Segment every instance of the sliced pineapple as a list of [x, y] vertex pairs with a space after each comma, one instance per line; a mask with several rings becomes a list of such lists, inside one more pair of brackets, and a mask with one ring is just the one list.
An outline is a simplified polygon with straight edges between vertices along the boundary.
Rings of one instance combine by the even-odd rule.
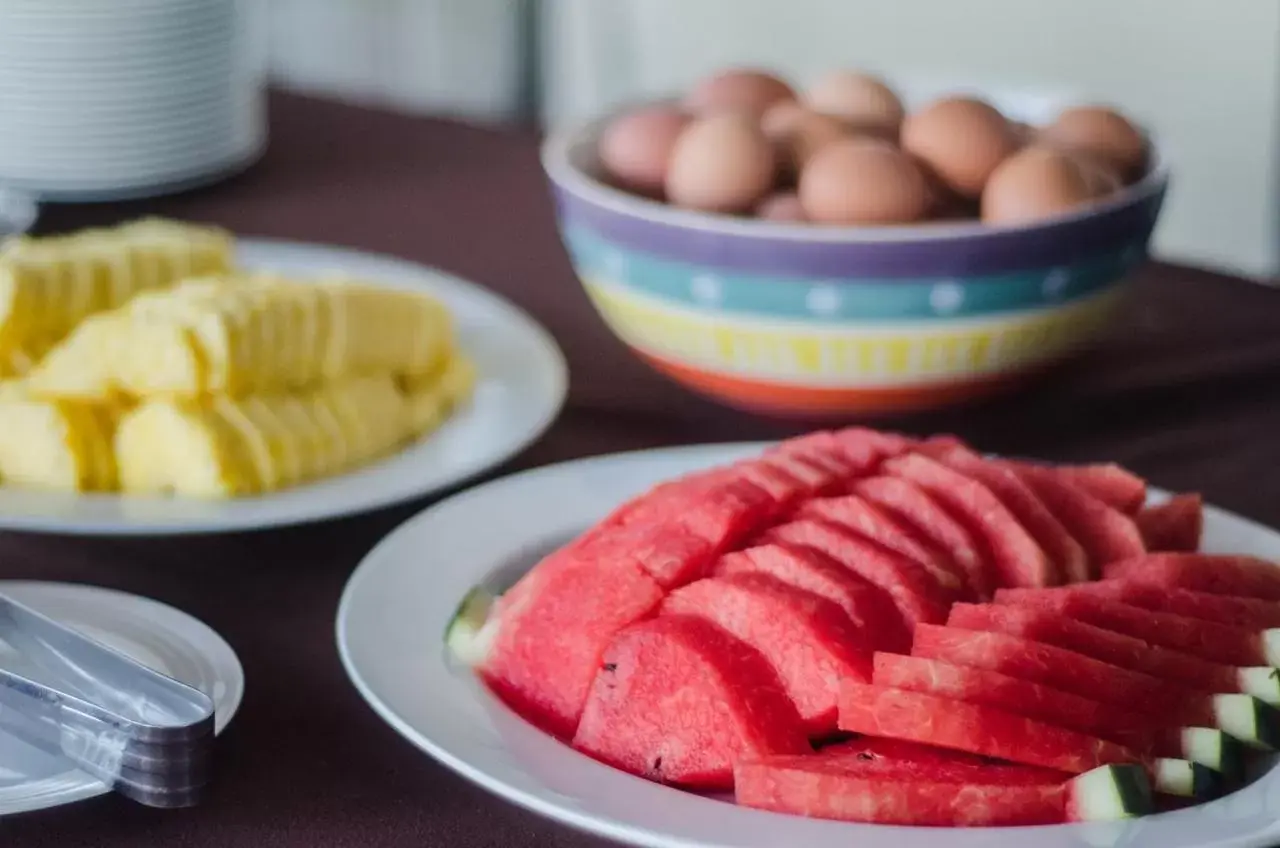
[[439, 427], [455, 409], [469, 398], [474, 389], [477, 376], [474, 364], [463, 354], [456, 352], [451, 355], [437, 372], [429, 377], [400, 381], [405, 396], [410, 425], [415, 435], [423, 435]]
[[45, 490], [69, 492], [104, 491], [114, 488], [116, 474], [110, 435], [114, 415], [109, 409], [71, 401], [50, 401], [31, 397], [20, 382], [0, 383], [0, 479], [7, 484]]

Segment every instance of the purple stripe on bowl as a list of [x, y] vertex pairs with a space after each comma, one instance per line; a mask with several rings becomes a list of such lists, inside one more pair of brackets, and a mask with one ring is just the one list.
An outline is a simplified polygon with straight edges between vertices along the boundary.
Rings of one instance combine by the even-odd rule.
[[710, 215], [708, 226], [696, 228], [660, 220], [662, 208], [638, 200], [635, 213], [608, 208], [576, 194], [564, 185], [552, 182], [562, 223], [585, 227], [623, 247], [710, 268], [781, 274], [794, 277], [883, 278], [960, 277], [1066, 265], [1084, 256], [1114, 250], [1132, 244], [1145, 244], [1153, 229], [1168, 183], [1163, 177], [1132, 189], [1127, 201], [1055, 223], [1025, 228], [987, 231], [966, 227], [966, 233], [881, 241], [825, 240], [810, 234], [804, 239], [717, 230]]

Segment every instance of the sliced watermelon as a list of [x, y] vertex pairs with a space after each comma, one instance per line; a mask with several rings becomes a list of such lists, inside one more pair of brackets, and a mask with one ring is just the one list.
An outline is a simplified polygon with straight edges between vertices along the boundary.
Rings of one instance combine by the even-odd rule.
[[997, 601], [1014, 602], [1025, 592], [1045, 591], [1054, 593], [1087, 595], [1122, 602], [1150, 610], [1166, 612], [1193, 618], [1261, 630], [1280, 627], [1280, 602], [1252, 598], [1221, 595], [1142, 582], [1140, 577], [1098, 581], [1091, 583], [1045, 590], [1000, 590], [997, 594]]
[[1140, 555], [1146, 550], [1140, 533], [1132, 518], [1063, 478], [1053, 469], [1029, 463], [1003, 461], [1004, 466], [1014, 469], [1040, 498], [1085, 550], [1091, 562], [1091, 577], [1096, 577], [1103, 566], [1114, 561]]
[[1157, 646], [1144, 640], [1086, 623], [1053, 610], [1029, 604], [1023, 605], [990, 604], [986, 605], [957, 604], [951, 608], [947, 624], [961, 629], [1004, 633], [1068, 649], [1120, 667], [1142, 672], [1161, 679], [1177, 682], [1206, 692], [1226, 693], [1247, 691], [1248, 682], [1238, 667], [1204, 660], [1197, 656]]
[[702, 580], [672, 592], [663, 603], [659, 614], [696, 617], [713, 623], [757, 650], [773, 667], [811, 736], [820, 737], [836, 730], [838, 685], [843, 679], [870, 680], [872, 645], [869, 635], [855, 629], [841, 609], [832, 602], [763, 574], [741, 574]]
[[778, 513], [782, 506], [763, 489], [751, 483], [731, 469], [716, 469], [658, 487], [621, 507], [605, 520], [606, 526], [630, 527], [657, 524], [679, 524], [710, 542], [719, 550], [726, 550]]
[[1280, 601], [1280, 567], [1275, 563], [1249, 556], [1233, 556], [1184, 553], [1161, 553], [1114, 562], [1105, 571], [1105, 578], [1130, 578], [1141, 582], [1216, 594], [1258, 598], [1271, 601]]
[[502, 597], [490, 601], [474, 591], [462, 602], [445, 638], [456, 657], [474, 667], [494, 692], [524, 718], [562, 739], [572, 737], [603, 653], [616, 634], [626, 626], [653, 613], [663, 596], [663, 589], [637, 565], [627, 560], [607, 564], [579, 556], [570, 548], [547, 556]]
[[769, 450], [803, 457], [823, 467], [844, 478], [848, 478], [856, 474], [865, 472], [870, 462], [855, 462], [832, 433], [825, 431], [817, 431], [806, 435], [785, 440]]
[[1194, 552], [1199, 549], [1203, 532], [1203, 500], [1199, 494], [1181, 494], [1173, 497], [1167, 502], [1139, 510], [1134, 517], [1148, 551]]
[[911, 450], [915, 443], [913, 439], [904, 435], [858, 427], [847, 427], [834, 433], [836, 440], [848, 457], [861, 467], [870, 468], [883, 459]]
[[875, 761], [917, 763], [966, 763], [976, 765], [985, 765], [990, 763], [989, 759], [973, 754], [900, 740], [880, 737], [860, 736], [850, 740], [823, 747], [818, 752], [823, 758], [832, 759], [852, 758]]
[[874, 647], [889, 650], [909, 650], [911, 631], [886, 592], [815, 550], [781, 545], [767, 544], [724, 555], [715, 565], [712, 572], [716, 577], [747, 573], [767, 574], [795, 587], [825, 598], [837, 604]]
[[1274, 708], [1247, 694], [1209, 694], [1190, 689], [1142, 673], [1124, 669], [1067, 649], [1000, 633], [982, 632], [920, 624], [914, 631], [912, 652], [915, 656], [986, 669], [1116, 705], [1136, 715], [1146, 716], [1161, 726], [1217, 727], [1249, 745], [1272, 747], [1280, 740], [1280, 716]]
[[628, 772], [660, 782], [700, 789], [726, 789], [732, 786], [732, 769], [738, 759], [811, 752], [798, 715], [768, 663], [753, 649], [706, 621], [673, 615], [638, 623], [619, 633], [601, 659], [573, 744], [586, 754]]
[[1087, 556], [1082, 546], [1065, 528], [1039, 497], [1012, 469], [989, 461], [972, 451], [956, 447], [940, 448], [926, 446], [929, 455], [958, 472], [985, 485], [1008, 509], [1040, 546], [1067, 583], [1082, 582], [1090, 578]]
[[762, 541], [806, 548], [820, 552], [883, 590], [890, 596], [909, 626], [922, 621], [937, 622], [943, 621], [952, 598], [937, 584], [936, 579], [921, 565], [862, 537], [827, 522], [802, 519], [773, 527], [765, 534]]
[[608, 528], [607, 532], [593, 533], [576, 547], [575, 553], [582, 557], [591, 557], [603, 562], [614, 562], [632, 560], [665, 589], [683, 585], [705, 576], [719, 553], [718, 547], [706, 538], [678, 523], [667, 521], [650, 524], [636, 524]]
[[874, 685], [845, 682], [840, 691], [840, 726], [843, 730], [927, 744], [1077, 774], [1108, 764], [1142, 762], [1142, 756], [1124, 746], [1029, 719], [1006, 711], [955, 700]]
[[987, 669], [953, 664], [937, 660], [877, 652], [874, 661], [873, 681], [876, 685], [918, 692], [996, 708], [1112, 741], [1151, 757], [1184, 759], [1234, 777], [1242, 773], [1244, 753], [1241, 743], [1216, 728], [1162, 726], [1150, 717], [1134, 716], [1114, 705]]
[[850, 494], [837, 497], [813, 499], [802, 505], [796, 517], [821, 519], [848, 529], [923, 566], [932, 574], [938, 584], [955, 599], [975, 597], [965, 572], [942, 552], [923, 539], [909, 526], [899, 520], [890, 512], [856, 494]]
[[1280, 666], [1280, 638], [1269, 636], [1272, 631], [1258, 631], [1140, 608], [1129, 604], [1083, 595], [1044, 593], [1025, 593], [1012, 598], [1017, 605], [1052, 611], [1160, 646], [1187, 653], [1213, 662], [1239, 666]]
[[1144, 505], [1147, 495], [1147, 485], [1144, 480], [1121, 466], [1113, 463], [1079, 465], [1059, 465], [1050, 467], [1056, 475], [1108, 505], [1127, 514], [1134, 514]]
[[1023, 766], [987, 764], [886, 762], [874, 760], [831, 762], [821, 755], [809, 757], [776, 757], [740, 762], [735, 770], [735, 798], [739, 805], [778, 812], [844, 821], [911, 826], [1009, 826], [1114, 820], [1147, 814], [1153, 809], [1150, 788], [1141, 769], [1129, 766], [1105, 766], [1074, 778], [1052, 770]]
[[775, 451], [764, 453], [757, 461], [764, 465], [782, 470], [800, 480], [812, 492], [834, 491], [844, 486], [845, 478], [839, 474], [802, 456]]
[[980, 600], [989, 598], [995, 585], [995, 574], [988, 557], [971, 533], [929, 493], [911, 481], [891, 476], [875, 476], [856, 481], [852, 485], [851, 490], [897, 517], [950, 557], [967, 575], [969, 585]]
[[745, 480], [766, 491], [782, 509], [786, 509], [798, 502], [814, 494], [815, 490], [805, 483], [803, 479], [782, 468], [764, 463], [760, 459], [742, 461], [731, 466], [731, 470], [740, 475]]
[[1009, 510], [988, 487], [922, 454], [910, 453], [887, 460], [882, 467], [886, 472], [917, 483], [951, 511], [961, 517], [984, 539], [991, 553], [1000, 586], [1046, 586], [1060, 584], [1062, 580], [1045, 553]]

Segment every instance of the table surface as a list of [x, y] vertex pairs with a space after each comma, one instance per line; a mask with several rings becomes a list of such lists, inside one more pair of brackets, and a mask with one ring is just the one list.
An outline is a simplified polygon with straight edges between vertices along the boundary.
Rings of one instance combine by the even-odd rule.
[[[94, 540], [0, 534], [0, 577], [88, 582], [154, 597], [199, 617], [221, 632], [244, 661], [248, 689], [241, 711], [219, 744], [217, 784], [206, 804], [187, 811], [153, 811], [113, 797], [0, 820], [0, 842], [8, 846], [368, 846], [586, 846], [600, 843], [507, 805], [463, 781], [401, 740], [366, 707], [342, 672], [332, 636], [339, 591], [359, 559], [388, 531], [425, 505], [417, 503], [358, 518], [292, 530], [176, 540]], [[557, 236], [533, 132], [503, 131], [394, 115], [289, 95], [272, 101], [272, 145], [263, 162], [233, 181], [181, 197], [123, 205], [49, 209], [41, 227], [56, 231], [150, 212], [219, 223], [244, 234], [348, 245], [421, 261], [485, 284], [527, 309], [556, 334], [573, 371], [570, 398], [561, 419], [540, 442], [498, 473], [592, 454], [651, 446], [778, 437], [803, 430], [805, 425], [754, 419], [694, 398], [635, 362], [605, 330], [577, 284]], [[1163, 487], [1201, 491], [1212, 502], [1270, 525], [1280, 521], [1280, 290], [1201, 271], [1153, 264], [1141, 272], [1135, 296], [1111, 338], [1090, 355], [1026, 393], [968, 409], [889, 420], [886, 425], [913, 432], [953, 431], [985, 449], [1062, 460], [1121, 461]]]

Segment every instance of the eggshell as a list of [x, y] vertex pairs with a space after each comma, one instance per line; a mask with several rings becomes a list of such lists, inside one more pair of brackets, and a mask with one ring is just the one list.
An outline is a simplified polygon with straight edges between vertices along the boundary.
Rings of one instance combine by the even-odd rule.
[[814, 112], [793, 101], [784, 101], [771, 106], [764, 114], [761, 120], [761, 129], [775, 146], [780, 164], [787, 171], [797, 173], [815, 152], [826, 145], [852, 134], [847, 126], [837, 118]]
[[1020, 146], [1016, 131], [1000, 112], [985, 102], [969, 98], [951, 97], [936, 101], [920, 111], [907, 116], [901, 128], [901, 146], [920, 160], [950, 188], [962, 197], [976, 198], [981, 195], [987, 179], [999, 164]]
[[901, 100], [889, 86], [875, 76], [851, 71], [836, 71], [821, 77], [804, 92], [804, 101], [812, 110], [840, 118], [856, 126], [886, 129], [896, 132], [904, 117], [905, 111]]
[[855, 225], [907, 223], [922, 219], [928, 213], [932, 196], [924, 174], [911, 158], [890, 144], [865, 138], [854, 138], [833, 143], [823, 148], [812, 157], [801, 172], [798, 193], [806, 214], [810, 220], [821, 223]]
[[1110, 163], [1124, 179], [1129, 179], [1141, 174], [1146, 158], [1146, 142], [1141, 132], [1129, 121], [1115, 110], [1100, 106], [1080, 106], [1064, 110], [1053, 123], [1043, 129], [1040, 140], [1066, 149], [1088, 153]]
[[1015, 154], [1000, 164], [992, 174], [982, 195], [981, 204], [981, 218], [986, 223], [1007, 225], [1029, 223], [1064, 213], [1095, 199], [1095, 187], [1080, 160], [1062, 151], [1043, 146], [1031, 146]]
[[662, 194], [669, 161], [677, 139], [689, 122], [689, 118], [674, 106], [654, 105], [639, 108], [621, 115], [610, 122], [601, 135], [599, 145], [599, 154], [602, 165], [614, 183], [627, 190], [651, 196], [658, 196]]
[[801, 223], [808, 220], [803, 207], [797, 194], [793, 192], [779, 192], [768, 197], [760, 203], [756, 210], [756, 215], [761, 219], [779, 222]]
[[687, 126], [676, 141], [667, 170], [665, 185], [667, 197], [675, 205], [712, 212], [735, 213], [749, 211], [773, 187], [776, 170], [774, 147], [754, 120], [735, 112], [725, 112], [696, 119]]
[[1091, 155], [1074, 151], [1066, 151], [1077, 161], [1084, 173], [1092, 193], [1095, 198], [1105, 197], [1123, 188], [1125, 184], [1118, 171], [1111, 163]]
[[785, 81], [770, 73], [754, 69], [740, 68], [725, 71], [702, 80], [684, 98], [684, 108], [693, 114], [702, 115], [724, 111], [739, 111], [759, 117], [775, 102], [796, 99], [796, 93]]

